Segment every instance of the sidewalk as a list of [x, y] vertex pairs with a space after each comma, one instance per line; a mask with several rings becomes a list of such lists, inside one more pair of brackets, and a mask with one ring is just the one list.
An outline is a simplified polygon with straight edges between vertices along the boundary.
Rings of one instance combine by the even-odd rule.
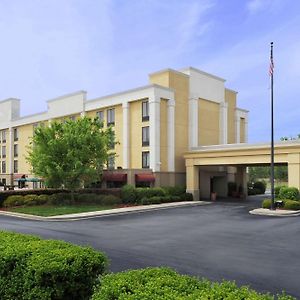
[[284, 217], [291, 217], [300, 216], [300, 211], [295, 211], [278, 209], [274, 210], [266, 209], [262, 208], [259, 208], [249, 211], [250, 214], [255, 215], [269, 216]]
[[101, 211], [96, 211], [80, 213], [73, 214], [61, 215], [46, 217], [39, 216], [5, 211], [0, 211], [0, 216], [3, 215], [21, 218], [29, 220], [44, 221], [72, 221], [92, 218], [99, 217], [130, 214], [133, 213], [141, 213], [145, 212], [165, 209], [182, 207], [197, 206], [211, 204], [211, 202], [199, 201], [191, 201], [187, 202], [176, 202], [160, 204], [151, 205], [143, 206], [139, 206], [119, 208]]

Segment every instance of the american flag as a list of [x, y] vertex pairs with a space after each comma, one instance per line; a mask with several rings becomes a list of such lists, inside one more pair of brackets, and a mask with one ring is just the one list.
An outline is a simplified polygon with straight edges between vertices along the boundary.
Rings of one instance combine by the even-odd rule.
[[270, 62], [269, 71], [269, 75], [272, 76], [274, 71], [274, 67], [273, 56], [272, 54], [274, 53], [271, 53]]

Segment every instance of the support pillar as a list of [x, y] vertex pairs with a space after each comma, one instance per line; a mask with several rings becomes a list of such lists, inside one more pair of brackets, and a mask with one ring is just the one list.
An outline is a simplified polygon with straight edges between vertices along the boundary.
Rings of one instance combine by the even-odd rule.
[[14, 178], [13, 173], [14, 175], [14, 150], [14, 133], [13, 135], [14, 129], [10, 127], [8, 131], [8, 141], [7, 145], [6, 154], [8, 158], [8, 166], [9, 181], [9, 185], [13, 185], [14, 183]]
[[248, 193], [247, 181], [247, 177], [246, 166], [239, 166], [238, 168], [237, 166], [236, 180], [238, 191], [240, 190], [240, 186], [242, 186], [242, 193], [244, 197], [247, 197]]
[[175, 101], [170, 99], [167, 103], [168, 121], [168, 129], [167, 127], [168, 133], [168, 171], [170, 172], [174, 172], [175, 170]]
[[291, 187], [295, 187], [299, 189], [300, 191], [300, 153], [294, 153], [288, 155], [288, 186]]
[[186, 184], [187, 188], [186, 191], [187, 193], [191, 193], [193, 196], [194, 201], [196, 201], [200, 200], [199, 180], [199, 166], [195, 166], [192, 164], [187, 164], [189, 163], [187, 160], [186, 171]]

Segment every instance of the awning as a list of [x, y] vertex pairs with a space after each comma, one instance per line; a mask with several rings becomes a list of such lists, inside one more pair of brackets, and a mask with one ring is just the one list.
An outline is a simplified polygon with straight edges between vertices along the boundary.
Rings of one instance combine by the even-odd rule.
[[106, 181], [121, 182], [127, 182], [127, 174], [121, 173], [104, 173], [102, 178], [104, 178], [102, 179]]
[[155, 176], [152, 174], [136, 174], [135, 177], [135, 181], [138, 182], [155, 182]]
[[20, 179], [15, 179], [16, 181], [21, 182], [40, 182], [44, 180], [37, 178], [18, 178]]

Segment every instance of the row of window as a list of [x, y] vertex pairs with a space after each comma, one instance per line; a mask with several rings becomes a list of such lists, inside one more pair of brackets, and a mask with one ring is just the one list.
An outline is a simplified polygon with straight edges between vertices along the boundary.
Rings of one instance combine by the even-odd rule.
[[[18, 144], [14, 144], [14, 148], [13, 153], [14, 157], [18, 157], [19, 152], [18, 149]], [[1, 149], [1, 156], [2, 158], [6, 158], [6, 146], [2, 146]]]
[[[1, 173], [4, 174], [6, 173], [6, 161], [2, 161], [1, 164]], [[16, 160], [14, 160], [13, 171], [14, 173], [18, 173], [18, 161]]]
[[[6, 143], [7, 137], [7, 130], [2, 130], [1, 133], [1, 137], [0, 142], [5, 143]], [[13, 131], [13, 139], [14, 141], [18, 141], [18, 128], [14, 128]]]

